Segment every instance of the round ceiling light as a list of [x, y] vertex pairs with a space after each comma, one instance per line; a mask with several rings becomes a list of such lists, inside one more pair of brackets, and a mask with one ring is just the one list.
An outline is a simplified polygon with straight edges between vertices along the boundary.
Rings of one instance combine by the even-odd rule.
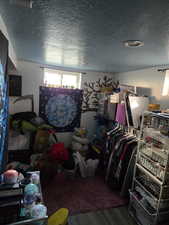
[[144, 45], [144, 42], [139, 40], [126, 40], [128, 41], [124, 41], [124, 46], [126, 47], [135, 48], [140, 47]]

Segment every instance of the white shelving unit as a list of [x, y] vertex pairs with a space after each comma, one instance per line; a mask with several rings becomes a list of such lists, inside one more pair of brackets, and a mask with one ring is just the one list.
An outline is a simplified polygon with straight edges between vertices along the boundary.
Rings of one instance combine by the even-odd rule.
[[134, 218], [138, 224], [143, 225], [149, 225], [168, 224], [167, 222], [169, 219], [169, 114], [164, 114], [148, 112], [145, 112], [143, 116], [140, 132], [140, 135], [138, 145], [134, 175], [132, 186], [130, 193], [130, 197], [129, 212]]

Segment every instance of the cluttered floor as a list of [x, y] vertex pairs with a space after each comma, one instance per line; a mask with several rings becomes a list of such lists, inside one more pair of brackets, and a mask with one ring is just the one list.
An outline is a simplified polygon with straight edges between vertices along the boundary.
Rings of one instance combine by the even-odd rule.
[[[82, 221], [85, 216], [86, 223], [99, 224], [98, 221], [103, 224], [112, 224], [112, 220], [117, 225], [123, 225], [127, 221], [131, 224], [126, 208], [129, 198], [128, 190], [131, 184], [133, 167], [134, 151], [136, 144], [135, 137], [124, 135], [123, 131], [117, 122], [115, 123], [111, 131], [112, 136], [107, 139], [105, 132], [101, 130], [100, 138], [96, 138], [90, 142], [87, 136], [87, 130], [83, 128], [75, 128], [72, 134], [72, 142], [69, 147], [65, 147], [64, 143], [57, 136], [56, 130], [51, 126], [45, 123], [44, 119], [37, 117], [33, 112], [19, 113], [12, 116], [10, 121], [11, 127], [9, 134], [9, 162], [6, 169], [14, 169], [25, 175], [29, 175], [29, 171], [40, 171], [40, 175], [42, 187], [44, 204], [47, 208], [47, 212], [48, 216], [52, 215], [59, 209], [64, 208], [68, 209], [70, 222], [69, 223], [75, 225], [78, 220]], [[32, 131], [28, 137], [23, 132], [29, 128], [22, 126], [26, 123]], [[24, 146], [17, 146], [26, 142], [28, 138], [28, 148]], [[116, 154], [119, 146], [120, 148], [120, 155]], [[17, 123], [17, 130], [14, 129]], [[27, 121], [29, 116], [31, 121]]]
[[93, 177], [84, 178], [78, 177], [74, 179], [68, 179], [64, 173], [59, 173], [61, 174], [56, 175], [54, 179], [43, 188], [43, 192], [44, 200], [48, 209], [49, 216], [50, 215], [60, 208], [68, 208], [70, 212], [68, 222], [69, 225], [85, 225], [89, 224], [96, 225], [94, 224], [101, 225], [136, 225], [133, 219], [129, 216], [127, 206], [127, 199], [122, 198], [118, 192], [119, 191], [113, 192], [106, 184], [104, 179], [101, 175], [97, 175]]

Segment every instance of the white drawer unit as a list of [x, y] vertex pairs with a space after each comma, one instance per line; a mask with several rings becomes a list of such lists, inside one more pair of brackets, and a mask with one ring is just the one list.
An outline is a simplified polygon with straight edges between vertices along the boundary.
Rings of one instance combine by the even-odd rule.
[[140, 134], [137, 151], [136, 161], [132, 186], [132, 188], [130, 191], [130, 198], [129, 211], [139, 225], [156, 225], [167, 222], [169, 217], [169, 114], [155, 113], [149, 112], [145, 112], [143, 115], [142, 122], [140, 130]]

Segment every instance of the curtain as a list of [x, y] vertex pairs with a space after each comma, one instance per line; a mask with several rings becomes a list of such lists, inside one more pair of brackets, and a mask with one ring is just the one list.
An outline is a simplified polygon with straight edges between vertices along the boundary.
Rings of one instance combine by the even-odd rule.
[[0, 173], [2, 173], [4, 169], [6, 160], [5, 159], [5, 154], [7, 151], [7, 143], [8, 119], [8, 107], [9, 103], [8, 92], [8, 82], [7, 71], [8, 51], [8, 42], [4, 35], [0, 31], [0, 47], [1, 45], [0, 52]]

